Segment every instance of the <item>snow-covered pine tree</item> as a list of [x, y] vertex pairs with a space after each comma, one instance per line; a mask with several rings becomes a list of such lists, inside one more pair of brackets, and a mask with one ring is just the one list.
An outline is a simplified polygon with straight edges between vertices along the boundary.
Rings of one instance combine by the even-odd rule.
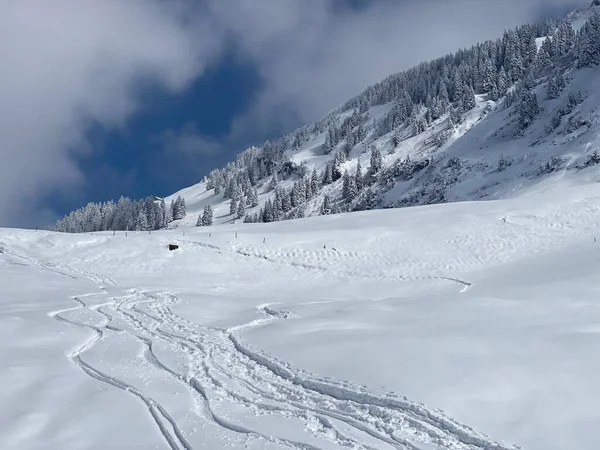
[[566, 84], [561, 72], [559, 70], [554, 76], [550, 77], [547, 87], [547, 97], [549, 100], [556, 99], [559, 97]]
[[534, 71], [538, 76], [544, 73], [544, 72], [551, 64], [551, 59], [550, 55], [544, 46], [542, 46], [536, 56], [534, 63]]
[[371, 181], [374, 182], [378, 174], [383, 168], [383, 158], [380, 150], [376, 147], [372, 145], [371, 150], [370, 166], [369, 173], [371, 177]]
[[237, 218], [241, 218], [245, 216], [245, 202], [243, 198], [238, 202], [237, 213]]
[[600, 14], [596, 11], [588, 20], [583, 27], [580, 32], [578, 43], [578, 67], [591, 66], [600, 64]]
[[335, 155], [332, 167], [332, 180], [335, 181], [342, 177], [342, 167], [346, 160], [346, 154], [342, 151], [338, 151]]
[[237, 212], [237, 201], [233, 199], [231, 199], [230, 202], [230, 207], [229, 214], [231, 215], [235, 215]]
[[536, 94], [531, 90], [527, 89], [523, 89], [522, 94], [521, 92], [519, 103], [517, 106], [518, 117], [517, 124], [517, 134], [521, 133], [531, 125], [540, 112]]
[[140, 208], [137, 217], [135, 225], [135, 230], [138, 231], [143, 231], [148, 230], [149, 227], [147, 217], [145, 212], [143, 208]]
[[324, 171], [323, 180], [323, 184], [326, 185], [331, 184], [333, 181], [332, 166], [330, 162], [327, 162]]
[[342, 198], [343, 198], [347, 200], [349, 196], [349, 189], [350, 181], [351, 177], [346, 169], [343, 176]]
[[463, 88], [463, 92], [461, 100], [461, 107], [463, 112], [468, 112], [476, 106], [475, 94], [472, 87], [465, 85]]
[[169, 220], [168, 215], [166, 204], [164, 198], [163, 199], [162, 197], [160, 207], [161, 205], [161, 228], [166, 228], [168, 225]]
[[168, 211], [167, 219], [169, 223], [173, 221], [174, 220], [175, 210], [175, 201], [173, 198], [170, 203], [170, 205]]
[[254, 188], [251, 190], [251, 194], [249, 198], [250, 202], [250, 206], [254, 207], [258, 206], [259, 202], [259, 200], [258, 193], [256, 188]]
[[332, 210], [331, 197], [327, 194], [323, 197], [323, 202], [320, 209], [320, 214], [322, 215], [326, 215], [331, 214]]
[[320, 185], [319, 181], [319, 177], [315, 167], [312, 173], [310, 182], [311, 184], [311, 190], [314, 196], [319, 190]]
[[357, 166], [354, 178], [355, 178], [355, 184], [358, 192], [362, 191], [363, 185], [363, 178], [361, 165], [360, 158], [359, 158], [357, 162]]
[[183, 219], [186, 215], [186, 206], [184, 197], [178, 196], [173, 203], [173, 220], [179, 220]]
[[206, 205], [203, 212], [202, 217], [202, 222], [203, 226], [212, 226], [213, 224], [213, 211], [211, 205]]
[[327, 154], [331, 153], [332, 150], [334, 146], [333, 142], [332, 141], [331, 130], [330, 128], [326, 131], [325, 136], [325, 140], [323, 145], [324, 153]]

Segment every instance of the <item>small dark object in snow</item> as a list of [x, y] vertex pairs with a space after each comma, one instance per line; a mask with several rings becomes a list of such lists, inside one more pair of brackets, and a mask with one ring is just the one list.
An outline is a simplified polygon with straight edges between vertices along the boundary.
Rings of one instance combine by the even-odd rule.
[[179, 246], [175, 244], [169, 244], [168, 249], [171, 251], [179, 249]]

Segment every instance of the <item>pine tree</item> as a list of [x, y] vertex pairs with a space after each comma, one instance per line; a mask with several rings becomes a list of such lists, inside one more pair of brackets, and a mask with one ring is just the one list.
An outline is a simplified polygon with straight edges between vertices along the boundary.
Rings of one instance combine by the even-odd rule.
[[346, 161], [345, 153], [341, 151], [337, 151], [335, 156], [332, 168], [332, 180], [335, 181], [342, 177], [342, 166]]
[[183, 219], [186, 215], [186, 209], [185, 200], [182, 196], [178, 196], [172, 204], [172, 208], [173, 220], [179, 220]]
[[547, 87], [547, 98], [550, 100], [558, 98], [565, 86], [565, 81], [563, 77], [561, 72], [558, 72], [557, 74], [549, 79]]
[[331, 184], [333, 181], [332, 167], [331, 163], [327, 162], [324, 172], [323, 179], [323, 184], [326, 185]]
[[279, 180], [278, 179], [277, 173], [275, 172], [267, 188], [268, 191], [271, 191], [275, 189], [278, 185]]
[[495, 69], [491, 60], [491, 59], [487, 58], [483, 63], [480, 71], [482, 79], [481, 78], [482, 92], [485, 93], [489, 93], [496, 84], [496, 74]]
[[383, 166], [383, 158], [381, 153], [379, 149], [373, 146], [371, 151], [370, 168], [370, 174], [373, 180], [375, 179], [377, 174], [382, 170]]
[[259, 199], [257, 189], [255, 188], [253, 188], [251, 192], [251, 194], [249, 198], [250, 202], [250, 204], [252, 207], [256, 207], [259, 203]]
[[325, 135], [325, 141], [323, 146], [325, 154], [329, 154], [332, 150], [334, 145], [333, 145], [331, 137], [331, 129], [328, 129]]
[[359, 109], [359, 113], [361, 113], [362, 114], [367, 112], [369, 108], [367, 100], [363, 97], [360, 102]]
[[203, 212], [202, 217], [202, 222], [203, 226], [212, 226], [213, 224], [213, 211], [211, 205], [206, 205]]
[[498, 92], [500, 97], [504, 96], [508, 90], [509, 84], [508, 78], [503, 66], [502, 66], [499, 71], [497, 77], [497, 84]]
[[534, 64], [534, 69], [535, 73], [539, 75], [543, 73], [545, 69], [551, 65], [551, 58], [549, 54], [543, 46], [539, 51], [535, 59]]
[[203, 226], [203, 215], [204, 214], [200, 213], [197, 219], [196, 226], [198, 227]]
[[149, 227], [147, 217], [145, 212], [143, 208], [141, 208], [138, 213], [135, 228], [136, 231], [143, 231], [148, 230]]
[[314, 196], [318, 191], [320, 186], [319, 181], [318, 172], [317, 174], [316, 168], [314, 168], [311, 177], [311, 182], [310, 180], [311, 186], [311, 190]]
[[463, 94], [461, 100], [461, 107], [463, 112], [471, 111], [476, 105], [475, 95], [473, 89], [469, 86], [465, 86], [463, 89]]
[[180, 204], [180, 214], [182, 217], [183, 219], [187, 214], [187, 209], [186, 205], [185, 198], [181, 197]]
[[241, 218], [245, 216], [245, 203], [244, 199], [243, 199], [239, 201], [237, 209], [237, 218]]
[[517, 125], [517, 132], [520, 133], [530, 126], [540, 112], [536, 94], [533, 91], [525, 89], [521, 94], [520, 101], [517, 107], [517, 110], [519, 115]]
[[578, 63], [579, 67], [591, 66], [600, 64], [600, 14], [596, 11], [584, 25], [580, 32], [578, 47]]
[[570, 20], [567, 18], [560, 22], [557, 28], [552, 41], [554, 55], [559, 57], [565, 55], [570, 52], [573, 47], [575, 43], [575, 34]]
[[233, 199], [231, 199], [230, 204], [230, 209], [229, 214], [231, 215], [235, 215], [237, 212], [237, 201]]
[[169, 207], [167, 219], [169, 223], [173, 221], [174, 220], [175, 212], [175, 201], [172, 199]]
[[161, 201], [161, 223], [160, 228], [166, 228], [168, 224], [169, 220], [167, 212], [167, 210], [164, 198], [162, 198]]
[[359, 192], [362, 190], [363, 186], [363, 180], [361, 164], [360, 162], [360, 158], [359, 157], [357, 164], [357, 166], [355, 174], [355, 183], [357, 191]]
[[326, 215], [331, 214], [332, 210], [331, 200], [329, 195], [327, 193], [324, 197], [321, 207], [320, 211], [321, 215]]
[[394, 148], [396, 148], [400, 145], [401, 141], [401, 138], [399, 130], [396, 130], [392, 138], [392, 143]]
[[350, 182], [351, 179], [349, 174], [347, 170], [344, 173], [343, 178], [342, 197], [347, 200], [349, 196], [349, 192]]

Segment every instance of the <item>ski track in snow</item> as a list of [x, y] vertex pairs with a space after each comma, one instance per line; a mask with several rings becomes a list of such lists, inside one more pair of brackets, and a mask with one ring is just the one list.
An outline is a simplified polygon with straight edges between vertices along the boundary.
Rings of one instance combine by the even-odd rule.
[[[174, 450], [189, 450], [193, 448], [181, 427], [162, 405], [136, 386], [100, 370], [84, 359], [84, 354], [100, 342], [114, 335], [126, 333], [138, 341], [142, 347], [145, 362], [184, 387], [195, 400], [198, 423], [208, 423], [228, 431], [289, 448], [311, 450], [323, 448], [307, 443], [293, 441], [254, 429], [228, 417], [214, 405], [224, 400], [250, 413], [252, 417], [277, 414], [286, 419], [299, 422], [315, 441], [346, 448], [365, 449], [393, 448], [407, 450], [443, 449], [460, 450], [513, 450], [517, 447], [499, 443], [448, 417], [443, 412], [392, 394], [379, 395], [351, 384], [318, 377], [297, 369], [251, 346], [241, 336], [242, 331], [275, 321], [293, 318], [293, 312], [277, 310], [272, 302], [255, 307], [259, 318], [228, 329], [205, 327], [177, 315], [170, 306], [180, 301], [173, 292], [148, 292], [138, 289], [127, 289], [128, 294], [111, 298], [107, 285], [126, 290], [108, 277], [62, 265], [39, 261], [14, 254], [32, 264], [74, 278], [85, 278], [100, 285], [100, 291], [71, 297], [76, 306], [48, 313], [56, 320], [91, 331], [92, 335], [77, 349], [67, 354], [73, 363], [90, 377], [134, 396], [146, 406], [155, 424], [170, 448]], [[153, 349], [157, 342], [167, 347], [172, 353], [185, 356], [187, 363], [175, 368], [161, 361]], [[84, 310], [87, 318], [96, 315], [99, 321], [91, 323], [74, 319]], [[471, 284], [462, 280], [446, 277], [421, 278], [454, 281], [467, 289]], [[105, 296], [107, 301], [88, 305], [84, 298]], [[116, 318], [128, 326], [120, 328], [112, 324]], [[306, 269], [323, 270], [328, 268], [300, 266]], [[224, 251], [213, 245], [214, 250]]]

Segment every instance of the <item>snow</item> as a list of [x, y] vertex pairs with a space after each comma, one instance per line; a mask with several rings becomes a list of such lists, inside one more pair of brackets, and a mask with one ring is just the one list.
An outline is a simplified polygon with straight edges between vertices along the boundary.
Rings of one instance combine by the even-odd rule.
[[[600, 364], [595, 356], [600, 340], [599, 269], [600, 184], [573, 183], [574, 175], [567, 173], [541, 190], [506, 200], [459, 203], [328, 216], [268, 224], [240, 224], [206, 228], [184, 227], [159, 232], [75, 235], [0, 228], [0, 278], [3, 288], [0, 298], [0, 449], [207, 448], [336, 448], [491, 449], [596, 449], [595, 426], [600, 420], [596, 379]], [[170, 241], [181, 245], [178, 251], [167, 251]]]

